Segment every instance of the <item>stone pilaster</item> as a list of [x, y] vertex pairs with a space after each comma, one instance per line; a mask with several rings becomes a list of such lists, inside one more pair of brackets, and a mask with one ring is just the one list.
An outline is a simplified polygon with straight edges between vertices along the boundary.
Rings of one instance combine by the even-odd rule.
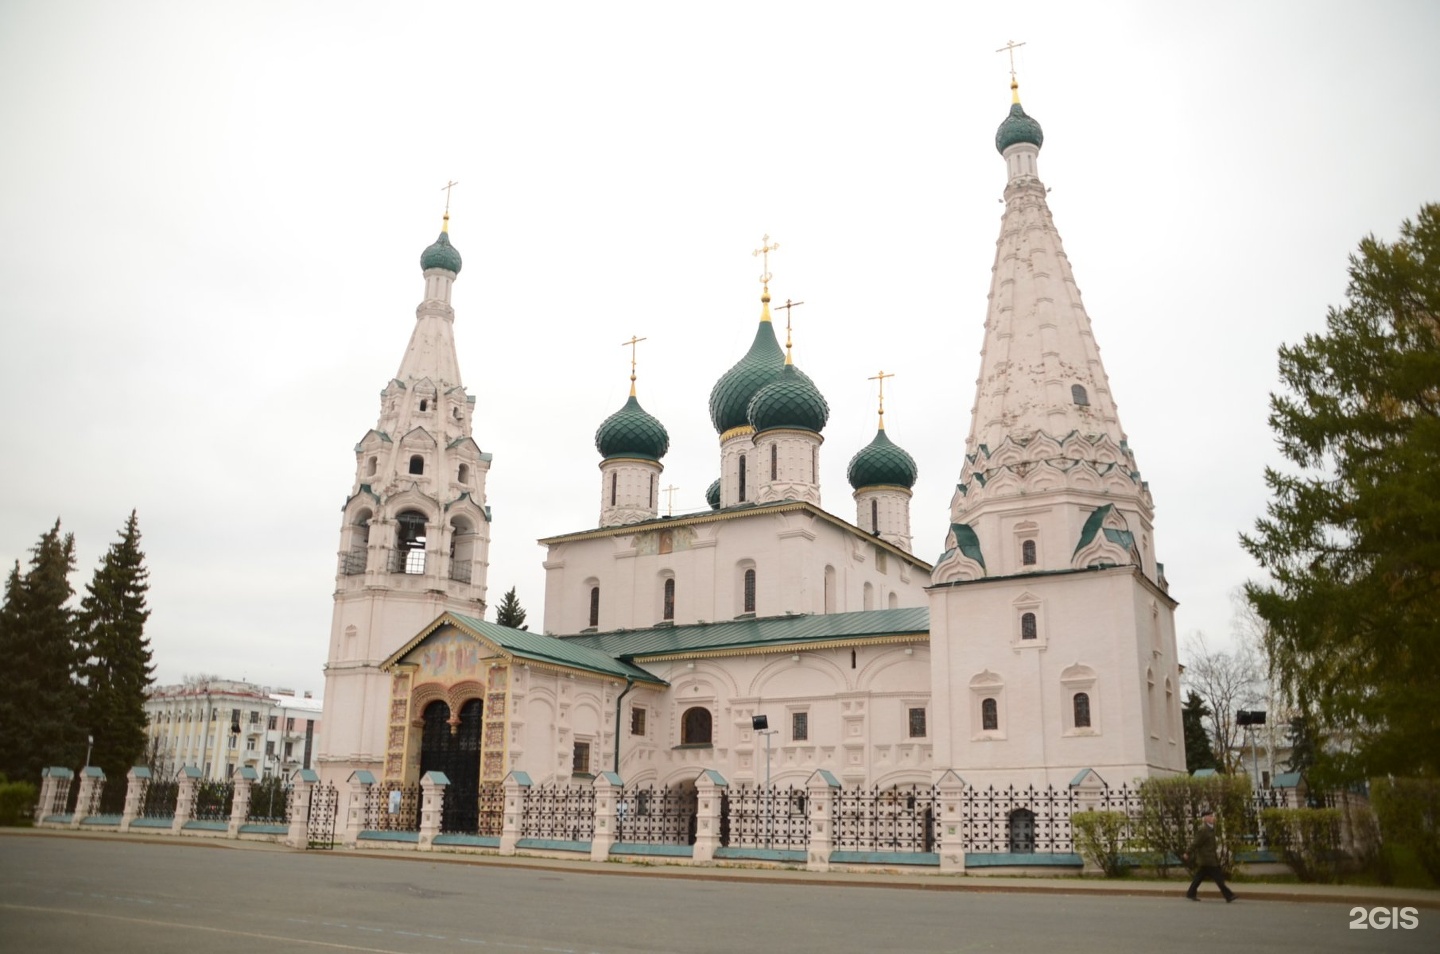
[[360, 770], [353, 773], [349, 780], [349, 795], [342, 843], [345, 847], [354, 848], [358, 843], [360, 832], [364, 829], [367, 807], [371, 791], [376, 782], [374, 775], [366, 770]]
[[238, 839], [241, 827], [248, 820], [253, 791], [253, 785], [257, 777], [255, 769], [245, 765], [238, 770], [233, 777], [234, 789], [231, 812], [227, 828], [227, 838]]
[[937, 782], [937, 789], [939, 794], [938, 847], [940, 858], [940, 869], [942, 873], [965, 873], [965, 851], [962, 800], [966, 784], [953, 770], [947, 770]]
[[177, 778], [178, 788], [176, 807], [172, 822], [172, 833], [179, 835], [193, 815], [198, 784], [201, 778], [201, 771], [197, 766], [182, 766]]
[[834, 796], [840, 786], [839, 781], [829, 771], [819, 770], [814, 773], [807, 782], [807, 821], [810, 831], [806, 867], [813, 871], [828, 871], [830, 858], [834, 842]]
[[697, 800], [696, 841], [693, 847], [692, 861], [697, 864], [713, 862], [716, 848], [720, 847], [720, 834], [723, 824], [723, 796], [728, 783], [718, 771], [705, 769], [696, 780]]
[[522, 832], [522, 813], [525, 799], [531, 786], [531, 780], [526, 772], [510, 772], [503, 781], [504, 801], [504, 810], [499, 855], [514, 855]]
[[319, 781], [318, 775], [314, 770], [302, 769], [292, 777], [289, 812], [289, 825], [285, 841], [286, 845], [293, 848], [305, 848], [308, 844], [309, 812], [313, 788]]
[[72, 771], [64, 767], [49, 767], [43, 770], [40, 796], [36, 805], [34, 821], [38, 825], [47, 816], [55, 813], [54, 808], [57, 803], [63, 805], [68, 795], [69, 785], [74, 784]]
[[144, 798], [152, 777], [149, 767], [138, 766], [132, 768], [127, 775], [127, 785], [126, 798], [119, 830], [128, 833], [134, 821], [143, 812]]
[[423, 851], [433, 850], [434, 839], [440, 832], [442, 822], [445, 791], [450, 783], [446, 775], [439, 771], [430, 771], [425, 774], [420, 782], [422, 801], [418, 848]]
[[81, 773], [79, 781], [80, 788], [75, 809], [70, 824], [70, 828], [79, 828], [85, 818], [92, 814], [105, 784], [106, 778], [102, 769], [97, 766], [86, 766]]
[[608, 861], [611, 848], [617, 839], [616, 826], [620, 811], [617, 803], [624, 785], [618, 774], [606, 771], [596, 776], [593, 783], [595, 798], [594, 826], [591, 844], [591, 861]]

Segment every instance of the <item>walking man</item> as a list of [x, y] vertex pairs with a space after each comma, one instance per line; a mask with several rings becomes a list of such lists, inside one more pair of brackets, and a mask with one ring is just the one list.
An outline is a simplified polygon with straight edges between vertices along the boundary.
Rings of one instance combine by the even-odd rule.
[[1186, 896], [1189, 900], [1198, 901], [1197, 892], [1203, 880], [1213, 880], [1228, 903], [1234, 901], [1237, 895], [1226, 886], [1220, 863], [1214, 826], [1215, 818], [1213, 810], [1207, 808], [1202, 814], [1202, 824], [1196, 834], [1190, 854], [1182, 855], [1182, 861], [1188, 862], [1193, 854], [1197, 866]]

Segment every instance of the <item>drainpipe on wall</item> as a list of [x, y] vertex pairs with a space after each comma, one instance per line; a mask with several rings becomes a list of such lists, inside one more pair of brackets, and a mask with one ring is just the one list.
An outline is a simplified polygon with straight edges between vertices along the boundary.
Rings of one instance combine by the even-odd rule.
[[613, 771], [618, 776], [620, 765], [620, 740], [622, 736], [622, 702], [625, 696], [633, 687], [635, 680], [627, 675], [626, 680], [627, 684], [625, 690], [617, 697], [616, 706], [616, 727], [613, 762]]

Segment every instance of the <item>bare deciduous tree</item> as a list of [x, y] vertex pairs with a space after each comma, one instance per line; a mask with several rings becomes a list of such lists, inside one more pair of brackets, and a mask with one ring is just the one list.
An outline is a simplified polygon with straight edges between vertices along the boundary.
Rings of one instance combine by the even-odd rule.
[[1196, 631], [1185, 640], [1185, 649], [1188, 660], [1183, 677], [1184, 684], [1203, 698], [1211, 711], [1208, 718], [1217, 761], [1226, 773], [1233, 774], [1240, 768], [1240, 749], [1243, 738], [1243, 731], [1236, 723], [1236, 710], [1256, 708], [1261, 700], [1262, 672], [1258, 658], [1249, 646], [1242, 644], [1233, 652], [1211, 649], [1203, 633]]

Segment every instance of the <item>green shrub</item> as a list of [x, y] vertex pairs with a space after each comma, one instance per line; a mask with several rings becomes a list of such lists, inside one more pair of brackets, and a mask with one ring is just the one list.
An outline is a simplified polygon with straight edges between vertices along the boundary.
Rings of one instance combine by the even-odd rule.
[[1128, 863], [1124, 855], [1128, 821], [1125, 813], [1112, 811], [1076, 812], [1071, 819], [1076, 848], [1085, 859], [1101, 869], [1107, 877], [1118, 877], [1127, 874]]
[[1381, 873], [1382, 881], [1388, 871], [1392, 877], [1398, 847], [1408, 849], [1431, 879], [1440, 883], [1440, 779], [1372, 779], [1370, 795], [1380, 833]]
[[1234, 855], [1253, 829], [1250, 818], [1251, 789], [1248, 777], [1214, 775], [1204, 778], [1181, 776], [1147, 778], [1139, 786], [1140, 812], [1133, 825], [1132, 850], [1144, 850], [1150, 853], [1162, 876], [1168, 876], [1168, 868], [1181, 864], [1180, 859], [1189, 852], [1202, 810], [1209, 808], [1217, 813], [1217, 847], [1222, 866], [1228, 873], [1233, 866]]
[[1300, 808], [1296, 809], [1267, 808], [1261, 812], [1261, 818], [1269, 843], [1302, 882], [1332, 883], [1336, 879], [1341, 855], [1341, 812], [1337, 809]]
[[0, 826], [13, 826], [30, 825], [38, 795], [36, 786], [30, 782], [2, 782], [0, 786]]

